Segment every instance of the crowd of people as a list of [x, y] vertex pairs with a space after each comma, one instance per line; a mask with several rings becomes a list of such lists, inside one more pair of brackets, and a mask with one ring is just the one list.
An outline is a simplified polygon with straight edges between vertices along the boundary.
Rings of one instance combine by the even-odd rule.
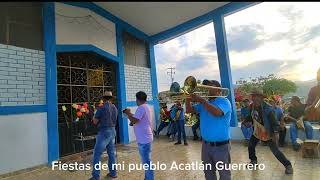
[[[142, 163], [149, 165], [145, 172], [145, 180], [154, 180], [154, 172], [150, 167], [153, 136], [158, 136], [163, 129], [168, 126], [166, 135], [174, 140], [177, 133], [178, 135], [176, 145], [182, 144], [182, 138], [185, 145], [188, 145], [185, 130], [185, 113], [193, 115], [190, 117], [198, 119], [192, 128], [195, 140], [200, 138], [202, 142], [201, 159], [204, 165], [210, 164], [213, 169], [204, 169], [205, 178], [208, 180], [213, 180], [217, 179], [215, 165], [219, 162], [226, 164], [231, 164], [230, 147], [231, 149], [230, 141], [231, 137], [230, 132], [230, 128], [231, 114], [232, 110], [230, 101], [226, 98], [221, 96], [220, 83], [215, 80], [204, 80], [202, 84], [219, 88], [213, 88], [208, 90], [208, 100], [196, 94], [191, 94], [185, 100], [185, 111], [180, 101], [176, 101], [174, 105], [168, 110], [166, 104], [161, 107], [160, 123], [159, 127], [154, 130], [153, 120], [151, 110], [147, 105], [147, 94], [142, 91], [136, 92], [136, 103], [138, 107], [134, 114], [127, 108], [122, 111], [127, 117], [133, 127], [140, 156]], [[257, 165], [256, 146], [260, 140], [268, 146], [279, 162], [283, 164], [286, 174], [293, 174], [293, 169], [290, 160], [279, 150], [279, 146], [284, 146], [285, 142], [286, 128], [287, 123], [290, 127], [290, 137], [294, 149], [297, 150], [301, 147], [297, 141], [297, 129], [304, 129], [307, 139], [313, 139], [313, 130], [310, 121], [319, 121], [319, 114], [311, 116], [306, 116], [310, 111], [314, 111], [315, 104], [320, 96], [320, 68], [317, 74], [318, 84], [310, 90], [306, 104], [302, 103], [299, 97], [295, 96], [291, 97], [291, 103], [288, 109], [288, 113], [284, 113], [280, 98], [276, 96], [266, 97], [261, 89], [253, 89], [250, 95], [250, 99], [243, 99], [241, 111], [241, 129], [248, 145], [248, 155], [251, 165]], [[115, 128], [117, 121], [118, 111], [111, 101], [113, 93], [106, 91], [103, 97], [104, 105], [98, 109], [92, 121], [99, 128], [94, 149], [93, 165], [100, 163], [102, 152], [107, 149], [109, 172], [107, 176], [113, 178], [117, 178], [117, 172], [114, 165], [116, 162], [114, 140], [116, 133]], [[218, 170], [220, 179], [227, 180], [231, 180], [231, 173], [230, 169]], [[92, 180], [100, 179], [100, 171], [94, 168], [92, 172]], [[198, 136], [196, 130], [200, 129], [200, 137]]]
[[[161, 131], [167, 126], [167, 130], [166, 134], [169, 139], [171, 139], [171, 141], [175, 141], [177, 135], [178, 141], [174, 144], [176, 145], [181, 144], [181, 137], [182, 135], [184, 141], [184, 145], [188, 145], [186, 137], [185, 126], [186, 113], [184, 111], [182, 106], [181, 101], [175, 101], [174, 105], [171, 106], [170, 110], [168, 110], [166, 103], [161, 103], [160, 118], [160, 123], [158, 127], [154, 131], [154, 136], [159, 137]], [[200, 125], [200, 120], [199, 113], [190, 113], [189, 116], [189, 120], [195, 123], [192, 126], [192, 131], [194, 136], [194, 140], [201, 140], [201, 136], [198, 135], [197, 130], [199, 129]]]
[[[286, 107], [279, 96], [273, 96], [267, 97], [262, 94], [263, 100], [264, 103], [268, 104], [271, 108], [273, 110], [276, 122], [280, 124], [279, 131], [279, 137], [276, 137], [277, 141], [276, 142], [278, 146], [283, 147], [286, 143], [285, 141], [287, 132], [287, 128], [289, 128], [291, 143], [294, 150], [297, 151], [301, 148], [301, 145], [297, 142], [298, 134], [299, 129], [305, 132], [306, 136], [306, 139], [313, 139], [313, 130], [311, 122], [305, 116], [306, 110], [311, 106], [314, 101], [316, 97], [312, 97], [312, 91], [310, 91], [306, 103], [302, 103], [300, 98], [297, 96], [291, 96], [289, 107]], [[248, 145], [254, 129], [252, 120], [250, 120], [252, 107], [253, 105], [252, 101], [246, 98], [242, 101], [241, 106], [242, 106], [240, 112], [241, 128], [243, 135], [245, 139], [245, 143]]]

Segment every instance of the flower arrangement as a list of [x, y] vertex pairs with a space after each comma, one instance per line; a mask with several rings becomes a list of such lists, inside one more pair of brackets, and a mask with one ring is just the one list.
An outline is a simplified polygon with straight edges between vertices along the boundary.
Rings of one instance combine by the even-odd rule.
[[76, 118], [75, 120], [76, 122], [80, 120], [81, 119], [85, 119], [87, 114], [89, 114], [88, 103], [86, 102], [81, 105], [82, 104], [74, 104], [72, 105], [73, 111], [73, 115], [74, 113]]
[[64, 118], [68, 128], [69, 128], [69, 123], [74, 119], [75, 122], [83, 121], [87, 122], [86, 121], [90, 119], [92, 122], [92, 117], [93, 117], [97, 110], [97, 108], [102, 107], [104, 103], [103, 102], [101, 99], [98, 103], [94, 102], [95, 103], [86, 102], [82, 104], [72, 104], [71, 108], [72, 112], [72, 118], [68, 119], [66, 114], [67, 112], [67, 107], [64, 105], [61, 106]]

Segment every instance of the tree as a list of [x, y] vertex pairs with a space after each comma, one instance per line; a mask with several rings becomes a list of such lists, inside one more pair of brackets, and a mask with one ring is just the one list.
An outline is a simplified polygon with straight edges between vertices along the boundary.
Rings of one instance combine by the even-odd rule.
[[238, 88], [240, 92], [246, 94], [250, 93], [253, 88], [258, 88], [262, 89], [267, 96], [274, 95], [278, 95], [283, 96], [287, 94], [292, 92], [296, 92], [297, 88], [296, 84], [293, 82], [289, 80], [283, 78], [279, 78], [274, 75], [275, 74], [271, 74], [265, 77], [261, 76], [256, 78], [251, 78], [250, 76], [250, 80], [247, 81], [242, 79], [242, 78], [238, 81], [237, 82]]
[[287, 94], [292, 92], [296, 92], [297, 88], [296, 84], [295, 83], [291, 81], [286, 79], [282, 79], [274, 78], [275, 79], [271, 79], [265, 82], [263, 86], [263, 91], [268, 95], [278, 95], [283, 96]]

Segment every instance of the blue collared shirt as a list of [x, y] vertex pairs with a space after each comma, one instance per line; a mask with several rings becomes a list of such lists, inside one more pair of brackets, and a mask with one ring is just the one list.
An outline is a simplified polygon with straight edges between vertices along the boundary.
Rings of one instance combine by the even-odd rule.
[[96, 111], [95, 118], [99, 120], [98, 124], [97, 126], [99, 131], [102, 130], [104, 130], [110, 127], [115, 127], [117, 122], [117, 109], [114, 104], [108, 103], [104, 103], [104, 105]]
[[[171, 120], [172, 119], [174, 119], [176, 115], [176, 113], [178, 109], [175, 107], [174, 106], [170, 113]], [[183, 108], [181, 108], [181, 112], [179, 118], [176, 120], [184, 120], [184, 112]]]
[[223, 112], [223, 116], [215, 116], [210, 113], [206, 110], [202, 104], [198, 104], [194, 106], [193, 106], [196, 111], [200, 113], [200, 129], [202, 138], [207, 141], [214, 142], [221, 141], [225, 141], [230, 139], [230, 132], [231, 110], [231, 104], [229, 100], [225, 98], [221, 97], [218, 97], [213, 100], [209, 101], [208, 103], [217, 107]]

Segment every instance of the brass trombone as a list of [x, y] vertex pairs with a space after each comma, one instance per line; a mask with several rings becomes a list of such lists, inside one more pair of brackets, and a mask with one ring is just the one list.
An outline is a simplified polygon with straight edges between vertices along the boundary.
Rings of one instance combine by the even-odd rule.
[[[196, 80], [193, 76], [189, 76], [185, 79], [184, 83], [184, 87], [181, 88], [179, 84], [180, 83], [175, 82], [171, 84], [170, 89], [169, 91], [162, 92], [162, 97], [165, 96], [174, 101], [177, 100], [183, 100], [188, 97], [189, 97], [189, 95], [193, 93], [205, 98], [216, 97], [227, 97], [229, 93], [229, 89], [227, 88], [215, 87], [206, 85], [198, 84]], [[220, 90], [220, 95], [218, 96], [210, 96], [209, 97], [208, 92], [210, 89], [215, 89]]]

